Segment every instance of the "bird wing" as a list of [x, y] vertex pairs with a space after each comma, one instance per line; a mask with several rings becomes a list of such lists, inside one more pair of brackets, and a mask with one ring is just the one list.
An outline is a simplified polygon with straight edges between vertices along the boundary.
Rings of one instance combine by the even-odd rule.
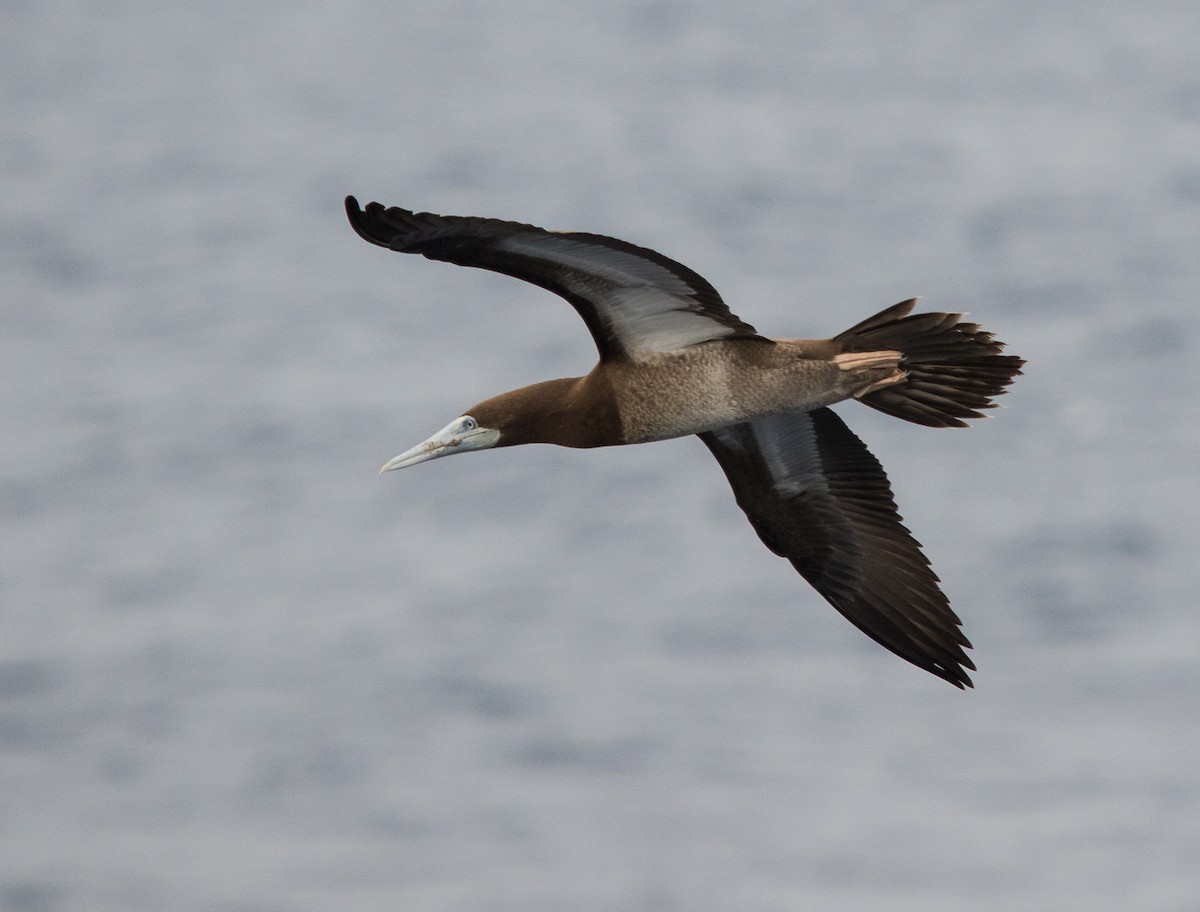
[[714, 288], [693, 270], [652, 250], [606, 236], [573, 232], [552, 232], [530, 225], [493, 219], [417, 213], [372, 202], [362, 210], [354, 197], [347, 197], [346, 208], [352, 227], [366, 241], [396, 251], [421, 254], [429, 258], [503, 273], [543, 287], [567, 299], [582, 317], [595, 341], [602, 360], [634, 359], [717, 339], [748, 338], [769, 342], [731, 312]]
[[961, 688], [972, 684], [966, 670], [976, 668], [963, 650], [970, 646], [919, 544], [901, 522], [886, 475], [878, 461], [833, 411], [822, 407], [811, 412], [768, 416], [699, 434], [725, 471], [738, 503], [768, 548], [786, 559], [850, 622], [893, 653]]

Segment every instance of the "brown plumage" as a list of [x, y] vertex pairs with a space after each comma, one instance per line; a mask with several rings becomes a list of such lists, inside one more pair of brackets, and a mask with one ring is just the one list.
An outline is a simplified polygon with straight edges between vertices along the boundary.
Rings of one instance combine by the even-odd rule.
[[904, 420], [933, 427], [959, 427], [979, 416], [1020, 372], [1022, 359], [1001, 354], [1004, 345], [959, 314], [912, 314], [915, 299], [896, 304], [828, 340], [767, 339], [732, 313], [712, 286], [694, 271], [654, 251], [601, 235], [551, 232], [519, 223], [418, 213], [371, 203], [363, 211], [352, 196], [345, 202], [352, 227], [367, 241], [390, 249], [504, 273], [548, 289], [571, 302], [590, 330], [601, 359], [586, 376], [546, 381], [484, 400], [431, 438], [385, 464], [383, 472], [459, 452], [529, 443], [594, 448], [697, 434], [717, 458], [741, 507], [768, 548], [787, 559], [836, 609], [867, 635], [906, 660], [960, 687], [971, 686], [967, 639], [918, 543], [901, 523], [887, 477], [877, 460], [828, 406], [851, 397]]

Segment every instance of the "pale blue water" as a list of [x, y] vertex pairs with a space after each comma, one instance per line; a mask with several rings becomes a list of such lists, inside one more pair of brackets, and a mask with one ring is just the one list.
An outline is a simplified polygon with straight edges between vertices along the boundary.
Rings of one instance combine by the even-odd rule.
[[[1196, 585], [1197, 304], [1200, 282], [1200, 7], [1105, 0], [1086, 4], [282, 4], [5, 3], [0, 10], [0, 271], [0, 908], [19, 910], [926, 910], [1194, 910], [1200, 900], [1200, 586]], [[531, 448], [446, 460], [380, 479], [375, 469], [486, 395], [534, 380], [586, 371], [594, 350], [566, 304], [511, 280], [385, 253], [356, 239], [340, 211], [345, 196], [616, 234], [682, 259], [710, 278], [737, 312], [771, 335], [826, 335], [913, 293], [932, 309], [967, 309], [1031, 362], [1000, 413], [967, 433], [915, 428], [849, 404], [840, 411], [889, 468], [903, 512], [932, 557], [977, 647], [977, 691], [962, 694], [870, 644], [756, 541], [704, 447], [692, 440], [593, 453]]]

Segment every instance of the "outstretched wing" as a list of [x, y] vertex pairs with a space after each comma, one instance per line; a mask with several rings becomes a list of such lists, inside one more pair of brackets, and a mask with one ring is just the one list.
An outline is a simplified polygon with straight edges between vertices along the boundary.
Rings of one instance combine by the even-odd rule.
[[806, 413], [770, 416], [699, 434], [724, 469], [739, 504], [768, 548], [787, 559], [848, 621], [895, 654], [961, 688], [972, 684], [965, 670], [975, 668], [963, 648], [971, 648], [917, 541], [901, 523], [886, 474], [866, 447], [829, 408], [822, 408]]
[[600, 235], [571, 232], [552, 232], [529, 225], [492, 219], [418, 213], [373, 202], [361, 210], [354, 197], [345, 199], [350, 222], [360, 236], [371, 243], [400, 252], [419, 253], [431, 259], [490, 270], [525, 280], [562, 296], [580, 313], [595, 341], [602, 360], [635, 359], [652, 353], [671, 351], [710, 340], [734, 338], [760, 339], [753, 327], [733, 315], [712, 286], [693, 270], [652, 250]]

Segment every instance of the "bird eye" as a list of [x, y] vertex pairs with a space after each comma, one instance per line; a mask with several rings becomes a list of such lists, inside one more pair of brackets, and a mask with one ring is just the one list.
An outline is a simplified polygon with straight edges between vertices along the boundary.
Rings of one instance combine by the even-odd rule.
[[476, 420], [469, 416], [465, 416], [462, 422], [463, 429], [469, 431], [477, 429], [478, 425]]

